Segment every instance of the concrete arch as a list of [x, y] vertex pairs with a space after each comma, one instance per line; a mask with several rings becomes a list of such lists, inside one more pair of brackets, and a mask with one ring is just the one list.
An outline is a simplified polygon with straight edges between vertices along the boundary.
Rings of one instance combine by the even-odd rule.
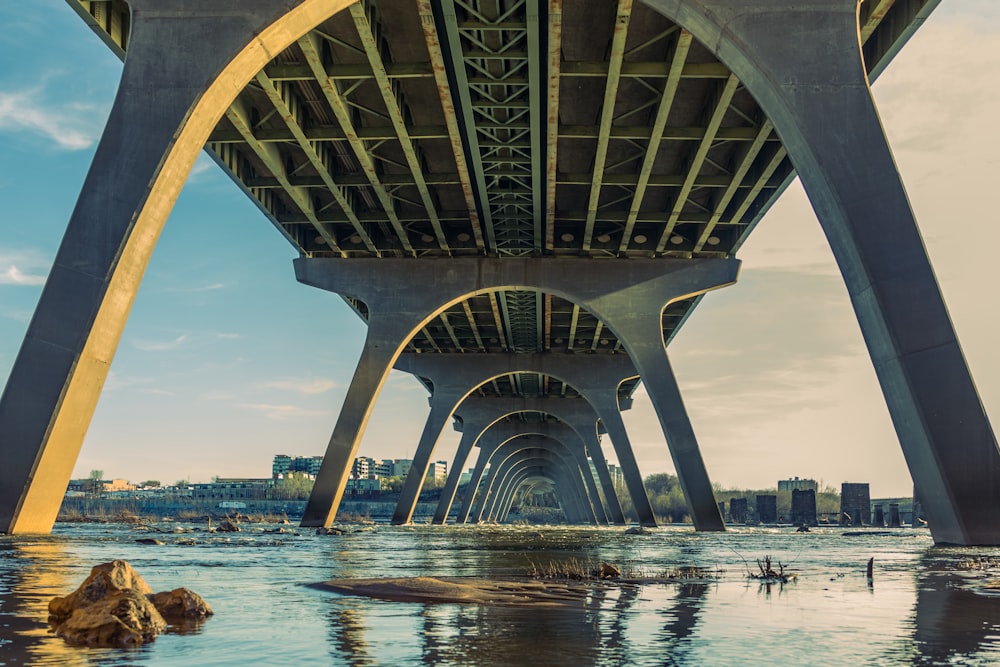
[[[536, 258], [377, 259], [353, 259], [349, 262], [319, 258], [300, 258], [294, 261], [297, 280], [326, 290], [359, 298], [369, 305], [369, 321], [366, 342], [327, 449], [324, 461], [303, 517], [302, 526], [330, 525], [346, 486], [350, 468], [377, 397], [405, 342], [433, 317], [468, 296], [503, 289], [549, 292], [585, 308], [607, 324], [622, 342], [636, 366], [657, 409], [676, 471], [691, 504], [697, 530], [725, 530], [712, 488], [665, 351], [660, 317], [647, 315], [676, 300], [691, 297], [735, 282], [740, 262], [730, 259], [640, 260], [601, 262], [567, 257], [556, 263]], [[594, 406], [613, 423], [617, 400]], [[410, 290], [416, 275], [425, 275], [424, 290]], [[650, 507], [642, 522], [656, 525]], [[619, 452], [620, 462], [625, 455], [635, 460], [630, 448]], [[626, 438], [622, 424], [618, 435]]]
[[[618, 389], [622, 382], [639, 375], [626, 355], [602, 356], [590, 360], [586, 366], [559, 355], [524, 354], [479, 355], [475, 364], [469, 364], [467, 358], [455, 355], [408, 354], [400, 356], [395, 365], [396, 369], [431, 379], [435, 387], [430, 402], [431, 408], [393, 517], [393, 523], [402, 524], [410, 521], [438, 439], [448, 420], [458, 408], [476, 389], [498, 377], [521, 372], [543, 373], [574, 387], [596, 410], [603, 398], [606, 404], [600, 414], [606, 422], [612, 422], [613, 442], [625, 475], [628, 487], [641, 520], [648, 525], [655, 525], [652, 509], [642, 483], [642, 477], [631, 451], [624, 425], [620, 425]], [[600, 395], [596, 395], [594, 386], [587, 386], [585, 375], [599, 374], [597, 385], [601, 388]], [[447, 495], [453, 495], [457, 481], [455, 477]], [[472, 442], [466, 441], [465, 451], [471, 451]], [[317, 486], [325, 481], [318, 478]]]
[[[517, 437], [540, 436], [547, 445], [546, 448], [558, 455], [568, 470], [576, 469], [579, 474], [573, 476], [574, 480], [583, 484], [581, 488], [581, 499], [584, 505], [588, 510], [587, 515], [597, 523], [607, 523], [607, 517], [602, 506], [600, 495], [595, 485], [587, 462], [581, 451], [565, 441], [566, 432], [555, 432], [550, 428], [529, 428], [522, 433], [507, 441], [491, 454], [491, 466], [493, 458], [500, 449], [514, 442]], [[554, 443], [548, 446], [548, 442]], [[511, 451], [516, 452], [512, 447]]]
[[[907, 464], [924, 506], [934, 540], [939, 543], [1000, 544], [1000, 450], [952, 325], [872, 97], [860, 40], [857, 0], [767, 0], [750, 4], [736, 0], [644, 0], [647, 4], [689, 31], [739, 77], [768, 117], [793, 162], [829, 242], [844, 279]], [[808, 29], [822, 24], [822, 31]]]
[[226, 0], [214, 3], [211, 14], [194, 13], [186, 0], [131, 0], [130, 43], [119, 88], [103, 134], [29, 328], [0, 401], [0, 459], [0, 531], [9, 533], [50, 532], [143, 274], [160, 233], [187, 176], [213, 128], [244, 86], [279, 52], [314, 27], [351, 3], [347, 0]]
[[564, 503], [561, 496], [561, 489], [557, 479], [558, 475], [550, 471], [546, 467], [539, 465], [535, 466], [529, 465], [523, 469], [519, 470], [510, 483], [510, 493], [500, 503], [496, 513], [496, 522], [501, 524], [505, 522], [517, 498], [517, 494], [522, 488], [542, 480], [546, 481], [552, 484], [554, 492], [559, 500], [561, 508]]
[[[517, 473], [517, 477], [512, 483], [513, 491], [507, 501], [499, 508], [496, 523], [505, 523], [516, 498], [517, 491], [529, 485], [543, 481], [552, 485], [552, 490], [555, 495], [564, 514], [569, 522], [573, 507], [567, 500], [563, 489], [557, 481], [558, 476], [546, 467], [541, 465], [529, 465]], [[576, 522], [581, 522], [577, 518]]]
[[490, 468], [475, 514], [475, 522], [480, 521], [484, 511], [492, 509], [495, 505], [511, 465], [516, 462], [522, 452], [530, 452], [544, 451], [556, 457], [566, 470], [576, 469], [577, 473], [569, 478], [572, 482], [580, 502], [581, 507], [586, 508], [585, 513], [588, 519], [596, 523], [597, 518], [582, 480], [583, 472], [573, 458], [566, 445], [544, 434], [518, 433], [501, 442], [494, 448], [483, 452]]
[[[551, 401], [547, 399], [488, 399], [482, 398], [466, 399], [456, 410], [456, 414], [465, 418], [462, 430], [462, 436], [433, 520], [437, 524], [444, 524], [453, 504], [461, 473], [472, 450], [504, 416], [522, 411], [541, 412], [553, 415], [573, 428], [584, 441], [588, 452], [592, 457], [604, 493], [609, 519], [617, 524], [624, 525], [625, 521], [615, 487], [608, 470], [607, 463], [601, 448], [597, 413], [586, 399], [582, 398]], [[477, 463], [462, 503], [464, 510], [459, 512], [459, 522], [463, 522], [472, 499], [468, 497], [468, 490], [478, 484], [482, 471]]]
[[[535, 425], [527, 424], [518, 430], [525, 435], [544, 435], [563, 442], [573, 454], [583, 473], [583, 477], [589, 496], [593, 499], [598, 521], [606, 524], [610, 518], [619, 523], [619, 518], [612, 508], [618, 503], [612, 484], [609, 498], [606, 486], [604, 502], [601, 502], [601, 496], [590, 469], [590, 463], [587, 457], [589, 452], [595, 459], [594, 466], [603, 482], [602, 467], [606, 476], [607, 469], [599, 443], [588, 445], [586, 439], [580, 434], [579, 429], [563, 419], [559, 424], [546, 423]], [[485, 426], [475, 438], [473, 444], [478, 443], [482, 435], [492, 428], [504, 424], [504, 418], [519, 414], [540, 412], [538, 409], [514, 410], [501, 415]], [[454, 485], [450, 491], [447, 484], [438, 505], [442, 508], [440, 515], [445, 517], [448, 513], [454, 496]], [[464, 466], [465, 458], [463, 454], [461, 462], [457, 461], [460, 452], [456, 454], [457, 466], [452, 466], [452, 472]], [[554, 406], [554, 412], [543, 412], [543, 414], [559, 417], [556, 413], [568, 414]], [[457, 480], [458, 474], [449, 476]], [[617, 509], [620, 515], [620, 504]]]
[[494, 491], [486, 498], [483, 515], [486, 521], [496, 521], [501, 513], [501, 509], [511, 496], [514, 482], [521, 471], [533, 465], [543, 465], [550, 466], [552, 475], [564, 483], [566, 493], [572, 502], [568, 507], [572, 509], [566, 511], [573, 522], [596, 524], [596, 519], [586, 499], [577, 476], [570, 474], [565, 461], [557, 454], [545, 448], [531, 447], [514, 452], [507, 456], [500, 465]]

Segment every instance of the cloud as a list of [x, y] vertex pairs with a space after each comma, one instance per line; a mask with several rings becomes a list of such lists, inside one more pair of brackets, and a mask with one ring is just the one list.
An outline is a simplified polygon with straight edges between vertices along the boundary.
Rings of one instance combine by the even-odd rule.
[[94, 145], [103, 125], [103, 114], [98, 112], [94, 105], [79, 103], [73, 103], [57, 106], [47, 106], [43, 99], [43, 90], [39, 88], [17, 91], [0, 91], [0, 131], [27, 132], [39, 135], [54, 142], [57, 148], [71, 151], [87, 149]]
[[34, 286], [39, 286], [44, 284], [46, 280], [46, 276], [37, 274], [24, 274], [16, 265], [12, 264], [0, 274], [0, 284]]
[[131, 342], [134, 348], [144, 351], [167, 351], [179, 348], [187, 340], [187, 336], [182, 334], [172, 340], [167, 341], [135, 340]]
[[0, 285], [39, 286], [44, 284], [52, 261], [51, 257], [43, 256], [40, 252], [33, 250], [17, 250], [0, 253]]
[[219, 340], [234, 340], [239, 339], [243, 337], [243, 335], [238, 333], [220, 332], [215, 334], [215, 338]]
[[309, 395], [324, 393], [332, 389], [337, 386], [333, 380], [322, 378], [314, 378], [310, 379], [292, 379], [271, 381], [263, 384], [262, 387], [291, 391]]
[[266, 418], [281, 420], [285, 419], [328, 415], [326, 411], [313, 410], [308, 410], [296, 405], [250, 404], [239, 404], [238, 407], [263, 413]]

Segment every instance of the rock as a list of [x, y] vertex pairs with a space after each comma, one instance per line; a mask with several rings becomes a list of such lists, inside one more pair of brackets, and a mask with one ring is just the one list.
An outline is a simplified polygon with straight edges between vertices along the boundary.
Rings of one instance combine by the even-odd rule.
[[50, 621], [54, 633], [72, 644], [106, 647], [122, 647], [135, 646], [152, 640], [168, 628], [167, 619], [174, 624], [202, 620], [213, 613], [207, 603], [195, 593], [184, 588], [155, 594], [138, 573], [125, 561], [115, 561], [95, 566], [88, 577], [77, 590], [64, 597], [57, 597], [49, 602]]
[[186, 621], [203, 619], [213, 615], [213, 611], [201, 596], [191, 590], [182, 587], [170, 591], [166, 591], [154, 594], [150, 599], [155, 608], [163, 617], [167, 621], [172, 624], [181, 623]]
[[49, 614], [58, 621], [65, 619], [75, 610], [103, 599], [115, 591], [129, 590], [142, 597], [146, 597], [153, 594], [152, 589], [126, 561], [116, 560], [111, 562], [95, 566], [88, 577], [77, 590], [67, 596], [54, 598], [49, 604]]
[[650, 531], [641, 526], [633, 526], [626, 529], [625, 534], [628, 535], [646, 535], [650, 533]]
[[137, 544], [154, 545], [161, 545], [165, 543], [155, 538], [139, 538], [135, 540]]
[[135, 646], [150, 641], [167, 628], [167, 622], [147, 598], [129, 590], [111, 591], [107, 597], [74, 610], [65, 620], [54, 628], [55, 635], [63, 637], [68, 643], [98, 647], [122, 647]]
[[242, 530], [234, 523], [230, 519], [225, 519], [220, 522], [216, 528], [216, 532], [239, 532]]
[[797, 528], [796, 532], [802, 533], [803, 532], [810, 532], [808, 525], [804, 524], [802, 524]]
[[341, 535], [345, 534], [345, 531], [339, 528], [333, 527], [321, 527], [323, 526], [317, 528], [316, 533], [318, 535]]
[[621, 569], [611, 563], [602, 562], [597, 574], [600, 579], [621, 578]]

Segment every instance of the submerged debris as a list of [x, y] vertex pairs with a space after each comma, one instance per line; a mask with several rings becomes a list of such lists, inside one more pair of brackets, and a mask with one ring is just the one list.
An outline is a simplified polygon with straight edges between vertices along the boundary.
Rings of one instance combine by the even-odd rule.
[[773, 569], [771, 556], [766, 555], [763, 560], [756, 558], [756, 563], [760, 572], [755, 573], [751, 571], [748, 565], [747, 577], [765, 583], [787, 583], [796, 579], [797, 575], [790, 573], [785, 573], [785, 565], [777, 560], [778, 570]]

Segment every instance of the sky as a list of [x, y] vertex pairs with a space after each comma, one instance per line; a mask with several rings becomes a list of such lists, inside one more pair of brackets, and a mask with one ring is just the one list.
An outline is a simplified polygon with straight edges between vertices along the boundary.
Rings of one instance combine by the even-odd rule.
[[[76, 478], [100, 469], [106, 478], [207, 481], [212, 477], [269, 477], [274, 454], [323, 455], [361, 349], [365, 326], [336, 295], [296, 283], [292, 268], [295, 251], [208, 157], [201, 156], [187, 182], [154, 252], [74, 472]], [[838, 270], [805, 195], [796, 180], [766, 215], [739, 254], [744, 266], [737, 285], [707, 295], [670, 346], [669, 353], [712, 481], [728, 488], [765, 488], [792, 476], [817, 479], [823, 486], [868, 480], [873, 497], [908, 496], [912, 484]], [[992, 0], [945, 0], [873, 86], [882, 119], [949, 309], [988, 414], [1000, 420], [1000, 358], [994, 344], [998, 318], [987, 282], [1000, 237], [993, 195], [1000, 182], [1000, 138], [993, 130], [999, 113], [1000, 5]], [[122, 65], [62, 0], [33, 0], [9, 15], [0, 37], [0, 364], [0, 381], [5, 382], [83, 181], [113, 99]], [[376, 406], [358, 455], [380, 458], [411, 458], [427, 412], [426, 391], [409, 375], [393, 372]], [[642, 474], [673, 471], [668, 452], [650, 403], [641, 388], [625, 418]], [[451, 462], [459, 435], [447, 428], [433, 457]]]

